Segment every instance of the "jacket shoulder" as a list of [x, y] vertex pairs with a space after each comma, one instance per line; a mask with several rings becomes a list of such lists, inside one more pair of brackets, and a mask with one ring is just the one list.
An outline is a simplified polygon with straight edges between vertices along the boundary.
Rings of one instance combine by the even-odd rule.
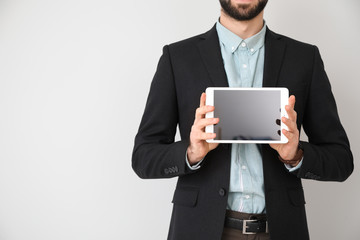
[[217, 34], [215, 25], [214, 27], [213, 27], [209, 30], [208, 31], [191, 37], [175, 42], [168, 44], [170, 51], [184, 51], [189, 50], [197, 46], [197, 44], [205, 39], [210, 35], [215, 34]]
[[269, 34], [278, 39], [280, 39], [285, 42], [288, 46], [304, 50], [306, 49], [311, 50], [313, 50], [316, 46], [312, 44], [300, 41], [290, 37], [280, 34], [274, 32], [270, 30], [268, 30], [268, 34]]

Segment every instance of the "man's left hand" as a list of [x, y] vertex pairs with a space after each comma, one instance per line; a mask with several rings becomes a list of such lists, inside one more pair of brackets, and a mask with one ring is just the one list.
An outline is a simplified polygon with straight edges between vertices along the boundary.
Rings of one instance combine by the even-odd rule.
[[295, 110], [294, 111], [295, 101], [295, 96], [291, 95], [288, 102], [289, 104], [285, 106], [285, 110], [287, 111], [288, 117], [288, 118], [284, 117], [283, 116], [281, 120], [288, 128], [288, 130], [282, 129], [282, 133], [287, 137], [288, 141], [286, 144], [270, 144], [271, 147], [277, 151], [281, 159], [284, 163], [290, 162], [293, 167], [297, 165], [300, 161], [301, 160], [295, 160], [295, 164], [294, 161], [293, 161], [298, 152], [299, 136], [299, 129], [298, 131], [296, 120], [297, 122], [297, 114]]

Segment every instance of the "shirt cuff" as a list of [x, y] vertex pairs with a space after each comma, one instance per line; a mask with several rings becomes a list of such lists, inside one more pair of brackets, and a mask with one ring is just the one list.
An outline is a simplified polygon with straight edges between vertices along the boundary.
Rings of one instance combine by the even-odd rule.
[[285, 166], [289, 172], [293, 172], [297, 170], [301, 167], [303, 161], [303, 157], [300, 162], [299, 162], [297, 166], [293, 167], [292, 166], [288, 164], [284, 164]]
[[187, 157], [187, 152], [185, 153], [185, 157], [186, 163], [187, 165], [190, 170], [196, 170], [200, 168], [201, 166], [201, 164], [204, 159], [204, 158], [199, 161], [199, 162], [192, 166], [190, 164]]

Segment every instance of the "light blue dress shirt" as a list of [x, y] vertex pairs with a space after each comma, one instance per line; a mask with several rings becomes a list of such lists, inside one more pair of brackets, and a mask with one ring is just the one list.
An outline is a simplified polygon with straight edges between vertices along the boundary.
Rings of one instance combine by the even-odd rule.
[[[227, 208], [234, 211], [250, 213], [265, 213], [265, 199], [263, 173], [262, 158], [260, 146], [256, 144], [232, 144], [231, 153], [231, 167], [229, 193]], [[229, 87], [262, 87], [263, 78], [264, 60], [265, 47], [264, 45], [266, 29], [266, 23], [263, 27], [257, 34], [247, 39], [242, 39], [238, 36], [217, 22], [216, 27], [220, 42], [221, 52], [228, 81]]]

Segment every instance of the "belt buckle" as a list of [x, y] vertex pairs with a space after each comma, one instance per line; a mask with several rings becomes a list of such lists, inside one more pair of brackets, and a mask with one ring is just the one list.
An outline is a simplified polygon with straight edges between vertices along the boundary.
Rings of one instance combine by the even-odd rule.
[[243, 226], [242, 233], [245, 234], [249, 235], [252, 234], [256, 234], [256, 232], [248, 232], [246, 231], [248, 227], [247, 224], [247, 222], [255, 222], [259, 220], [254, 219], [256, 220], [243, 220]]
[[[259, 220], [254, 219], [256, 220], [243, 220], [243, 226], [242, 233], [245, 234], [249, 235], [252, 234], [256, 234], [256, 232], [248, 232], [246, 231], [248, 227], [247, 224], [247, 222], [255, 222]], [[266, 221], [266, 228], [265, 233], [269, 233], [268, 226], [268, 221]]]

